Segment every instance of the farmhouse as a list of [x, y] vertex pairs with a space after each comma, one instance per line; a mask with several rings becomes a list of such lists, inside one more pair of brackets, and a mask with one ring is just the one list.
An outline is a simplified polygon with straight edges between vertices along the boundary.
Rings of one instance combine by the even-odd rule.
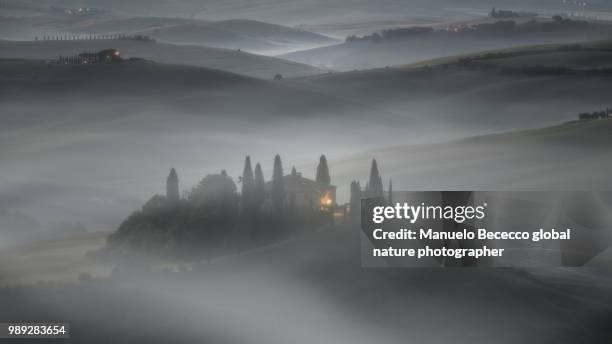
[[92, 53], [87, 52], [79, 54], [79, 59], [84, 63], [105, 63], [118, 62], [122, 61], [119, 50], [115, 49], [105, 49], [100, 51]]
[[[291, 174], [283, 176], [284, 190], [285, 195], [284, 202], [286, 208], [304, 214], [316, 212], [325, 212], [332, 211], [336, 203], [336, 186], [321, 183], [305, 178], [293, 168]], [[266, 200], [266, 204], [271, 201], [272, 180], [265, 184]]]

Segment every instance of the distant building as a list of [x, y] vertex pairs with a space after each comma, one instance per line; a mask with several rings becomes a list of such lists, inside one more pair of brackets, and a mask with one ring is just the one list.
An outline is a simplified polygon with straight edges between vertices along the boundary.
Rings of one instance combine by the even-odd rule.
[[121, 62], [122, 60], [119, 50], [115, 49], [105, 49], [100, 51], [92, 53], [87, 52], [79, 54], [79, 59], [83, 64], [92, 63], [104, 63]]
[[[333, 210], [336, 204], [336, 186], [323, 184], [303, 177], [302, 174], [293, 169], [292, 173], [284, 176], [283, 179], [285, 195], [284, 203], [286, 209], [295, 211], [299, 213], [328, 212]], [[270, 181], [265, 184], [266, 199], [266, 203], [271, 203], [271, 196], [272, 182]]]

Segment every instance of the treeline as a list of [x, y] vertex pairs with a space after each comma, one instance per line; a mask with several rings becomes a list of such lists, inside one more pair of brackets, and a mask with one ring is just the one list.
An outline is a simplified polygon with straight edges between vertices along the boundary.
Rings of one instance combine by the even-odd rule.
[[[262, 243], [278, 240], [289, 235], [302, 228], [316, 226], [333, 220], [333, 204], [325, 211], [300, 212], [299, 217], [296, 210], [286, 198], [283, 166], [280, 155], [274, 157], [272, 179], [266, 184], [260, 162], [253, 169], [249, 155], [245, 159], [243, 174], [237, 179], [241, 186], [240, 194], [234, 181], [224, 169], [218, 174], [208, 174], [196, 186], [179, 196], [179, 179], [176, 170], [172, 169], [166, 181], [166, 195], [155, 195], [143, 205], [142, 209], [131, 214], [108, 239], [107, 246], [110, 252], [139, 251], [159, 255], [210, 259], [223, 253]], [[316, 181], [324, 185], [330, 185], [329, 169], [324, 155], [320, 158], [317, 170]]]
[[501, 20], [491, 23], [485, 23], [473, 25], [461, 25], [451, 26], [442, 30], [437, 30], [427, 27], [417, 27], [390, 29], [368, 35], [360, 36], [351, 35], [346, 38], [346, 43], [357, 42], [378, 42], [394, 40], [404, 40], [428, 37], [449, 38], [479, 36], [493, 36], [509, 38], [520, 37], [526, 37], [537, 35], [562, 34], [573, 31], [578, 34], [591, 35], [598, 37], [609, 37], [612, 33], [612, 29], [610, 25], [591, 23], [581, 20], [574, 20], [556, 15], [551, 21], [547, 22], [532, 20], [522, 24], [518, 24], [513, 20]]
[[[217, 256], [231, 252], [238, 252], [247, 248], [280, 240], [303, 230], [308, 230], [333, 223], [335, 211], [342, 209], [345, 213], [345, 219], [355, 222], [360, 218], [361, 198], [384, 198], [391, 204], [392, 186], [389, 180], [389, 190], [386, 194], [376, 160], [372, 161], [369, 178], [363, 190], [359, 181], [352, 181], [350, 187], [350, 203], [339, 208], [334, 202], [321, 203], [319, 208], [296, 208], [286, 190], [285, 180], [290, 176], [301, 178], [294, 167], [289, 175], [284, 175], [281, 156], [275, 155], [271, 179], [266, 183], [260, 162], [253, 168], [249, 155], [245, 159], [243, 173], [237, 180], [240, 185], [240, 193], [234, 180], [223, 170], [218, 174], [208, 174], [193, 188], [180, 194], [178, 173], [172, 168], [166, 180], [166, 195], [155, 195], [143, 205], [141, 209], [131, 214], [107, 240], [107, 253], [123, 253], [142, 252], [160, 256], [191, 259], [196, 258], [209, 260]], [[327, 158], [322, 154], [317, 165], [315, 181], [317, 185], [332, 187]]]
[[509, 10], [498, 10], [494, 7], [489, 14], [489, 17], [494, 18], [510, 18], [531, 17], [537, 17], [538, 15], [537, 13], [533, 12], [517, 12]]
[[433, 33], [435, 31], [431, 28], [427, 27], [413, 27], [409, 28], [388, 29], [384, 30], [380, 33], [374, 33], [370, 35], [366, 35], [361, 37], [354, 35], [349, 36], [346, 38], [346, 42], [369, 41], [378, 42], [383, 40], [402, 39], [411, 38], [421, 36], [425, 34]]
[[589, 120], [606, 119], [612, 117], [612, 111], [611, 107], [601, 111], [587, 112], [580, 113], [578, 117], [580, 121], [581, 120]]
[[138, 35], [116, 34], [84, 34], [76, 35], [65, 34], [61, 35], [44, 35], [41, 37], [36, 36], [34, 41], [82, 41], [105, 40], [130, 40], [151, 42], [155, 42], [154, 38], [144, 35]]

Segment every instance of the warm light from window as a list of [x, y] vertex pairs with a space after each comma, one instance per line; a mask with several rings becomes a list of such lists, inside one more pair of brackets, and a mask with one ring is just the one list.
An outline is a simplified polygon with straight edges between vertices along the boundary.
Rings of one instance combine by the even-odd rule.
[[330, 207], [333, 203], [331, 192], [327, 191], [324, 195], [320, 200], [321, 206], [324, 207]]

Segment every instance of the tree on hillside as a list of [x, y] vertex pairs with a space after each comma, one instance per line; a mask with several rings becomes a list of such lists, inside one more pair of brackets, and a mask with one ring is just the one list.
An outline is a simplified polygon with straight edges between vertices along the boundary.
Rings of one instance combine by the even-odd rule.
[[245, 159], [243, 174], [241, 178], [242, 187], [241, 188], [241, 205], [243, 213], [248, 213], [252, 211], [254, 207], [254, 177], [250, 159], [249, 155]]
[[255, 167], [254, 178], [254, 185], [253, 196], [255, 207], [259, 208], [264, 201], [265, 197], [265, 182], [261, 166], [258, 162]]
[[277, 154], [274, 159], [274, 164], [272, 182], [271, 194], [272, 204], [275, 210], [282, 211], [285, 197], [284, 188], [283, 171], [281, 159], [279, 155]]
[[236, 185], [232, 179], [228, 176], [226, 171], [222, 170], [220, 174], [211, 174], [202, 179], [197, 186], [192, 189], [189, 196], [189, 201], [196, 206], [203, 205], [217, 205], [234, 209], [233, 208], [237, 205], [238, 198]]
[[372, 160], [370, 175], [368, 184], [368, 197], [383, 197], [383, 186], [382, 179], [379, 172], [376, 159]]
[[173, 202], [174, 201], [178, 201], [180, 196], [179, 195], [179, 181], [178, 176], [175, 169], [173, 168], [172, 168], [167, 178], [166, 189], [166, 196], [168, 200], [169, 201]]
[[327, 162], [326, 157], [325, 155], [321, 155], [319, 163], [317, 167], [316, 176], [316, 181], [319, 183], [326, 185], [330, 185], [331, 181]]
[[359, 181], [352, 181], [350, 185], [350, 204], [349, 202], [350, 216], [352, 218], [358, 218], [360, 213], [362, 192], [361, 187]]

